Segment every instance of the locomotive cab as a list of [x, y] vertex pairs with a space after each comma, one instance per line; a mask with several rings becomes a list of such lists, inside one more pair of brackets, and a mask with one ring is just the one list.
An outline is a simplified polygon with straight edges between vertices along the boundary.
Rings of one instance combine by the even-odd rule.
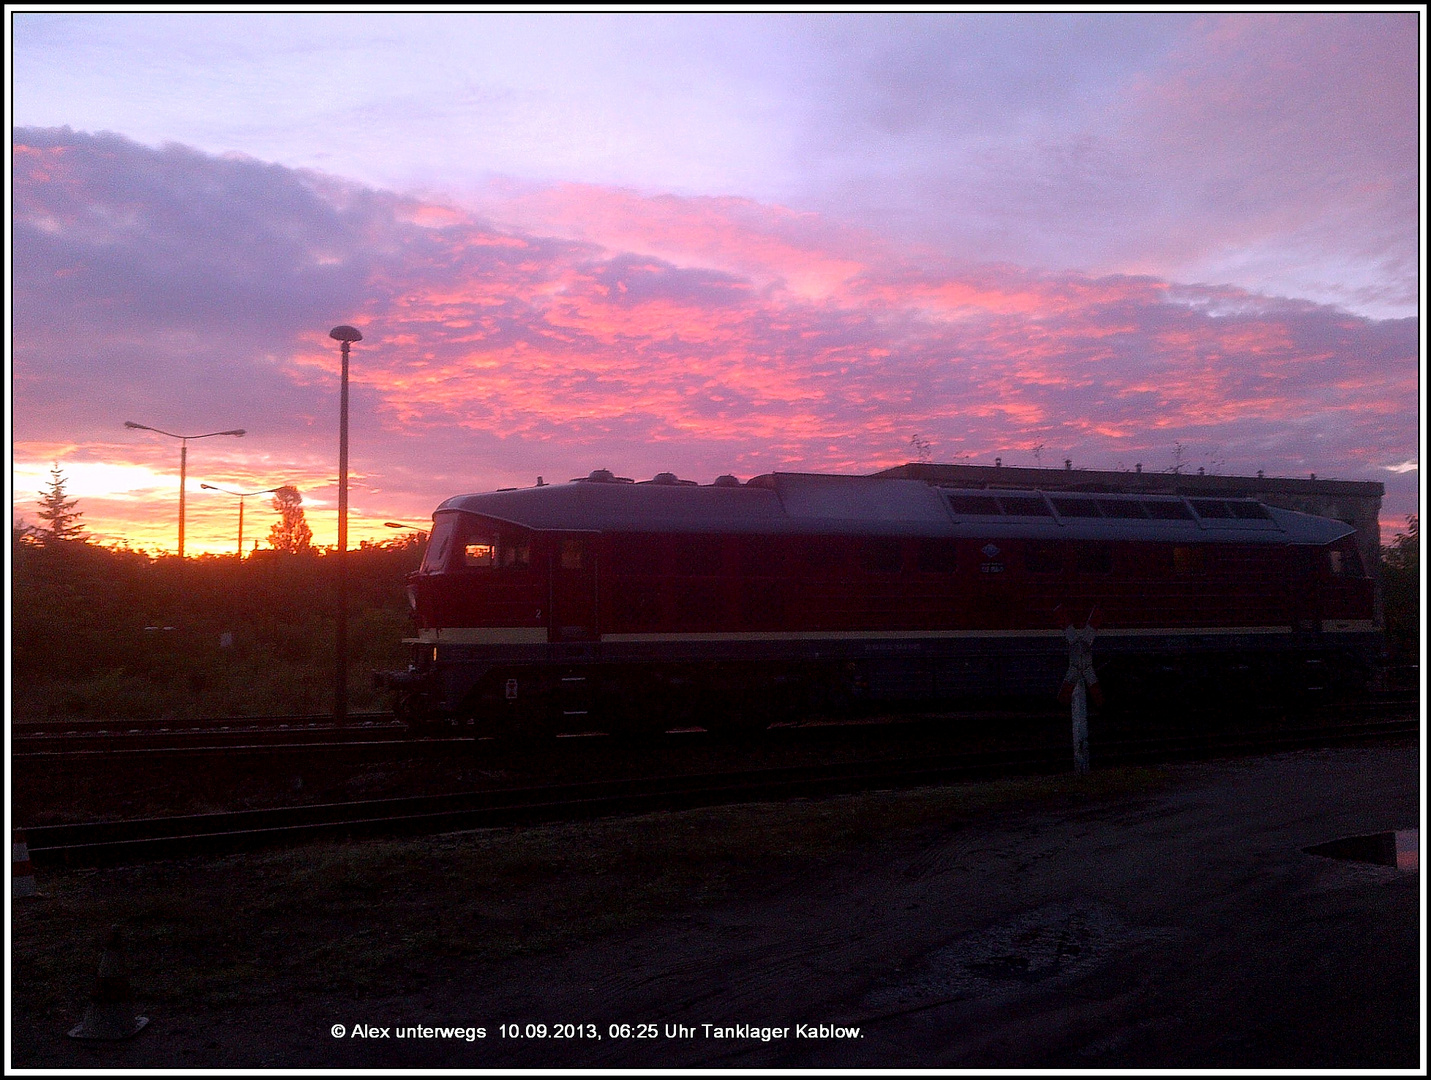
[[437, 514], [432, 537], [421, 568], [408, 582], [416, 592], [415, 610], [420, 638], [492, 642], [533, 643], [544, 641], [548, 615], [543, 553], [535, 551], [533, 530], [460, 512]]
[[520, 668], [544, 657], [552, 619], [553, 583], [547, 575], [552, 562], [550, 544], [534, 530], [496, 519], [452, 510], [438, 512], [421, 568], [406, 580], [417, 634], [408, 640], [415, 652], [409, 671], [387, 679], [399, 693], [399, 714], [411, 723], [461, 720], [476, 696], [493, 697], [526, 714], [532, 696], [530, 679], [518, 679], [504, 670]]

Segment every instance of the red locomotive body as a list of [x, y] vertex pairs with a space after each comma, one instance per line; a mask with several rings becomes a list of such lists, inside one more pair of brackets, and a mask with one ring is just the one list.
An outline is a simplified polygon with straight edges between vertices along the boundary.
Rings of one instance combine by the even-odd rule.
[[467, 722], [486, 730], [661, 729], [679, 723], [760, 727], [793, 708], [835, 712], [869, 705], [1054, 695], [1068, 663], [1063, 627], [1095, 618], [1095, 659], [1109, 700], [1129, 702], [1214, 689], [1246, 694], [1364, 686], [1378, 651], [1373, 596], [1350, 525], [1264, 505], [1252, 499], [953, 489], [903, 478], [777, 474], [701, 487], [664, 475], [639, 485], [598, 472], [586, 481], [452, 498], [439, 507], [424, 564], [408, 581], [418, 627], [413, 667], [391, 679], [411, 719]]

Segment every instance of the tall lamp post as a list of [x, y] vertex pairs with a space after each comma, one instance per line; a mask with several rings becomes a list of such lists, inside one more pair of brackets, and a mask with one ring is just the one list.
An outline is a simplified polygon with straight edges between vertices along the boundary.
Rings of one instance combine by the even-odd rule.
[[338, 607], [336, 625], [336, 660], [334, 717], [336, 725], [344, 725], [347, 713], [347, 623], [348, 619], [347, 550], [349, 394], [348, 388], [350, 344], [362, 340], [362, 333], [352, 326], [340, 325], [330, 330], [330, 337], [341, 343], [338, 527], [337, 575]]
[[240, 507], [238, 525], [238, 557], [242, 559], [243, 524], [244, 512], [244, 500], [248, 497], [276, 492], [280, 488], [268, 489], [246, 493], [238, 493], [205, 483], [200, 484], [201, 489], [224, 493], [240, 498]]
[[124, 423], [126, 428], [150, 431], [181, 440], [181, 478], [179, 496], [178, 556], [181, 561], [184, 557], [185, 529], [185, 501], [187, 441], [221, 435], [232, 436], [244, 436], [245, 429], [234, 429], [191, 436], [180, 435], [130, 421]]

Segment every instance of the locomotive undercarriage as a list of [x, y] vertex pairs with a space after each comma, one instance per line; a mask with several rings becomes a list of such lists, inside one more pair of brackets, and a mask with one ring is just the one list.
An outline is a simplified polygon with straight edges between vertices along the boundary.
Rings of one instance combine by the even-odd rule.
[[[780, 719], [836, 718], [914, 708], [977, 708], [1003, 702], [1036, 707], [1053, 701], [1068, 664], [1064, 641], [1046, 638], [1013, 643], [1006, 639], [962, 644], [956, 653], [931, 642], [868, 642], [819, 655], [666, 659], [604, 655], [594, 643], [559, 650], [568, 655], [435, 656], [427, 649], [414, 667], [386, 678], [398, 694], [397, 715], [417, 730], [460, 730], [477, 736], [550, 735], [591, 731], [646, 735], [690, 726], [731, 733], [757, 731]], [[1375, 655], [1374, 639], [1328, 640], [1331, 635], [1290, 635], [1275, 644], [1238, 637], [1216, 642], [1183, 642], [1174, 649], [1163, 639], [1101, 637], [1094, 645], [1094, 660], [1109, 712], [1132, 719], [1229, 708], [1296, 706], [1354, 696], [1366, 691]]]

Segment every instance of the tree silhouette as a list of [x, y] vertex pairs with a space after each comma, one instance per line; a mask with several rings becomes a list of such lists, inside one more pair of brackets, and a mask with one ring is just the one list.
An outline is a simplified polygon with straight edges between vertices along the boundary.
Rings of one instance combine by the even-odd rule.
[[1397, 665], [1413, 665], [1417, 663], [1420, 650], [1420, 557], [1419, 520], [1417, 515], [1408, 515], [1406, 531], [1396, 533], [1392, 544], [1381, 548], [1381, 571], [1386, 639], [1391, 660]]
[[291, 553], [308, 552], [312, 547], [312, 531], [305, 521], [301, 494], [294, 486], [283, 486], [276, 490], [272, 501], [273, 509], [281, 515], [281, 521], [270, 528], [269, 543], [277, 551]]
[[76, 541], [81, 539], [84, 528], [79, 520], [83, 514], [73, 509], [77, 500], [65, 498], [66, 478], [56, 463], [52, 464], [50, 484], [46, 490], [40, 492], [40, 510], [36, 516], [47, 525], [40, 533], [42, 541], [47, 544]]
[[1419, 517], [1414, 514], [1407, 517], [1407, 531], [1397, 533], [1392, 544], [1383, 549], [1382, 557], [1385, 564], [1394, 569], [1409, 572], [1413, 577], [1419, 574]]

